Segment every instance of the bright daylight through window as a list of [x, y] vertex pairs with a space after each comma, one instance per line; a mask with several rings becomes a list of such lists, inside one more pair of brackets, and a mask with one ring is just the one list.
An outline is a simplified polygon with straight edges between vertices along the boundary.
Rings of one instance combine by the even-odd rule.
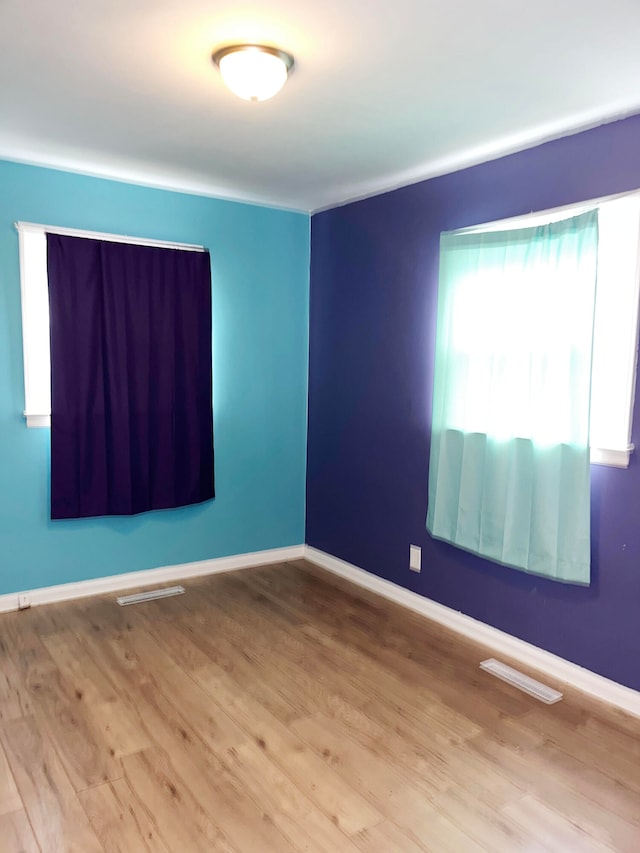
[[[489, 369], [485, 351], [502, 350], [507, 371], [525, 370], [533, 350], [547, 349], [563, 339], [562, 329], [553, 329], [554, 305], [558, 305], [553, 275], [535, 280], [540, 299], [529, 306], [532, 330], [541, 327], [537, 314], [544, 315], [544, 322], [551, 331], [546, 341], [527, 339], [527, 334], [515, 333], [508, 317], [513, 316], [512, 293], [509, 283], [530, 273], [516, 263], [507, 277], [493, 276], [485, 269], [480, 287], [476, 274], [458, 282], [453, 302], [453, 333], [449, 345], [456, 358], [464, 361], [469, 380], [464, 383], [465, 390], [454, 410], [450, 426], [466, 433], [484, 433], [499, 438], [502, 422], [510, 425], [521, 438], [530, 438], [530, 425], [535, 419], [538, 439], [542, 436], [549, 443], [563, 443], [568, 433], [567, 425], [560, 423], [561, 405], [550, 405], [532, 415], [529, 411], [531, 396], [516, 390], [527, 385], [529, 376], [505, 377], [515, 391], [502, 401], [509, 407], [508, 417], [502, 417], [498, 407], [487, 396], [483, 370]], [[640, 195], [634, 194], [598, 203], [598, 257], [591, 382], [590, 444], [591, 462], [627, 468], [631, 451], [631, 427], [637, 360], [639, 282]], [[560, 221], [590, 209], [587, 204], [467, 229], [458, 233], [502, 232]], [[581, 304], [577, 288], [571, 295], [571, 312], [589, 311], [592, 306]], [[553, 398], [554, 376], [547, 375], [546, 399]], [[554, 275], [563, 274], [560, 267]]]

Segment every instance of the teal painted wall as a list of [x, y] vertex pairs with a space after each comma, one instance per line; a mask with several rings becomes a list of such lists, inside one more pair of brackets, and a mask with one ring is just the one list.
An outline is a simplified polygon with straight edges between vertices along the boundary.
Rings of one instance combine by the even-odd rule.
[[[304, 539], [309, 277], [309, 216], [300, 214], [150, 188], [0, 161], [0, 594], [113, 574], [302, 543]], [[24, 406], [18, 241], [13, 222], [18, 220], [201, 244], [211, 249], [214, 325], [214, 425], [216, 461], [216, 500], [200, 506], [144, 514], [136, 517], [51, 522], [49, 518], [49, 429], [27, 429], [22, 414]]]

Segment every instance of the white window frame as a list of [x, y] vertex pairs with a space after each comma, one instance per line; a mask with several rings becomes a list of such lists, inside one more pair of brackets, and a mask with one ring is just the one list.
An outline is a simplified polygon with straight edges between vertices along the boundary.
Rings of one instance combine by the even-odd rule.
[[46, 249], [46, 234], [56, 234], [105, 241], [198, 252], [206, 251], [204, 246], [82, 230], [44, 225], [27, 222], [15, 222], [18, 233], [19, 243], [25, 400], [24, 415], [27, 427], [51, 427], [49, 310]]
[[[620, 377], [616, 419], [620, 426], [617, 439], [604, 446], [590, 446], [590, 463], [627, 469], [634, 446], [631, 441], [632, 424], [637, 376], [640, 303], [640, 191], [636, 190], [578, 204], [574, 204], [462, 229], [457, 233], [475, 233], [516, 229], [545, 224], [563, 219], [598, 208], [603, 208], [610, 203], [628, 199], [635, 210], [630, 216], [635, 217], [635, 221], [630, 220], [633, 235], [633, 240], [620, 281], [615, 280], [616, 294], [609, 294], [599, 281], [596, 299], [596, 324], [594, 330], [594, 356], [600, 358], [600, 363], [605, 352], [608, 328], [599, 329], [597, 317], [607, 314], [610, 325], [616, 324], [617, 337], [624, 340], [624, 357], [620, 357], [614, 369]], [[609, 270], [605, 280], [613, 281], [612, 274]], [[598, 383], [601, 388], [605, 385], [602, 380]]]

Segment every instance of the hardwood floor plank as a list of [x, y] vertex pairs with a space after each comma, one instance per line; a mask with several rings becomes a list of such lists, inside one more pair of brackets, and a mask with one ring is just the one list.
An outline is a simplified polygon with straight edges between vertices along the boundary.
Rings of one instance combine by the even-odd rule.
[[[121, 767], [111, 754], [99, 731], [93, 723], [84, 688], [91, 673], [84, 674], [67, 663], [70, 653], [61, 656], [62, 669], [51, 656], [43, 641], [29, 634], [24, 638], [24, 627], [15, 631], [15, 637], [23, 636], [25, 642], [22, 649], [17, 650], [17, 657], [22, 662], [24, 682], [29, 695], [33, 719], [37, 718], [40, 728], [53, 743], [75, 790], [78, 791], [107, 780], [119, 778], [122, 774]], [[97, 684], [89, 694], [98, 696]], [[42, 639], [53, 642], [53, 635], [49, 634]], [[24, 612], [31, 623], [31, 610]]]
[[408, 836], [417, 843], [427, 842], [444, 844], [447, 838], [447, 849], [481, 850], [480, 846], [433, 807], [433, 799], [410, 782], [388, 762], [351, 739], [347, 733], [337, 731], [330, 718], [317, 717], [296, 721], [293, 728], [325, 761], [345, 778], [355, 789], [360, 791], [386, 818], [401, 827], [406, 827]]
[[[0, 653], [0, 721], [17, 719], [24, 716], [31, 716], [34, 712], [31, 695], [27, 688], [23, 675], [12, 659], [8, 655]], [[2, 631], [2, 623], [0, 617], [0, 638]]]
[[344, 833], [308, 798], [300, 790], [256, 744], [250, 743], [233, 751], [230, 767], [245, 789], [283, 835], [288, 839], [295, 850], [315, 849], [320, 853], [355, 853], [356, 848]]
[[175, 697], [178, 701], [180, 713], [196, 731], [201, 739], [214, 751], [221, 751], [243, 743], [247, 740], [247, 735], [234, 717], [226, 713], [224, 709], [211, 701], [200, 685], [184, 671], [174, 667], [163, 672], [162, 688], [169, 701]]
[[[635, 850], [640, 833], [637, 821], [640, 810], [639, 798], [631, 796], [620, 779], [619, 797], [611, 811], [605, 791], [602, 803], [588, 797], [593, 788], [585, 787], [581, 779], [562, 773], [558, 773], [537, 749], [525, 754], [496, 742], [485, 736], [469, 743], [469, 749], [478, 750], [493, 760], [507, 776], [515, 781], [537, 800], [552, 807], [573, 823], [589, 825], [592, 836], [615, 850]], [[624, 813], [619, 815], [621, 809]]]
[[540, 710], [529, 714], [527, 718], [527, 726], [540, 732], [544, 739], [554, 750], [567, 755], [567, 760], [581, 761], [588, 765], [595, 764], [600, 772], [614, 782], [623, 778], [627, 787], [638, 793], [640, 800], [640, 743], [635, 743], [629, 738], [625, 738], [624, 744], [617, 743], [623, 748], [611, 749], [612, 741], [590, 736], [584, 724], [579, 724], [569, 731], [565, 720], [559, 715]]
[[[357, 665], [358, 657], [352, 652], [359, 652], [360, 667], [352, 671], [352, 677], [361, 678], [365, 689], [374, 691], [379, 684], [378, 694], [382, 696], [402, 695], [408, 712], [420, 716], [425, 708], [434, 705], [443, 709], [442, 719], [450, 726], [457, 713], [466, 723], [466, 730], [459, 733], [463, 738], [468, 736], [471, 722], [482, 729], [495, 723], [505, 714], [512, 716], [526, 713], [536, 706], [536, 700], [487, 676], [477, 668], [482, 656], [475, 647], [462, 644], [463, 654], [456, 644], [446, 643], [429, 633], [424, 637], [425, 629], [406, 611], [394, 629], [388, 631], [389, 641], [379, 644], [380, 620], [377, 615], [380, 603], [368, 607], [374, 618], [364, 619], [362, 613], [345, 617], [341, 608], [320, 607], [321, 621], [319, 626], [326, 643], [338, 643], [353, 656], [348, 665]], [[299, 596], [299, 615], [317, 625], [319, 591], [317, 579], [313, 579], [309, 589], [301, 591], [299, 580], [295, 579], [294, 586]], [[271, 590], [267, 579], [262, 578], [260, 583], [268, 595], [293, 607], [287, 588]], [[475, 690], [474, 702], [470, 707], [455, 685], [462, 680]], [[373, 662], [378, 677], [373, 680], [368, 677]], [[430, 676], [427, 682], [422, 677], [425, 667], [429, 670]], [[403, 609], [385, 602], [394, 613]], [[422, 637], [421, 641], [415, 640], [415, 633]], [[252, 583], [251, 578], [244, 580], [248, 586]], [[334, 659], [341, 660], [342, 656], [333, 654]]]
[[558, 748], [553, 744], [548, 743], [531, 753], [528, 757], [533, 766], [562, 781], [569, 787], [595, 803], [606, 806], [609, 811], [634, 824], [638, 829], [638, 836], [640, 840], [640, 796], [638, 792], [629, 787], [626, 777], [620, 777], [614, 780], [601, 771], [595, 762], [585, 761]]
[[48, 853], [101, 853], [102, 849], [90, 826], [57, 754], [36, 717], [5, 722], [0, 729], [0, 736], [21, 797], [35, 835], [42, 850]]
[[114, 695], [114, 687], [104, 676], [100, 669], [92, 660], [74, 633], [70, 631], [54, 634], [50, 634], [42, 638], [43, 644], [63, 677], [72, 687], [75, 695], [82, 694], [81, 698], [88, 704], [107, 702], [113, 701]]
[[640, 841], [640, 721], [567, 689], [562, 703], [547, 708], [477, 669], [487, 650], [389, 602], [302, 563], [269, 566], [185, 582], [186, 595], [124, 609], [110, 595], [0, 615], [0, 849], [66, 853], [200, 853], [348, 853], [407, 853], [544, 851], [639, 853]]
[[178, 774], [166, 754], [156, 748], [123, 758], [127, 783], [145, 805], [156, 822], [163, 842], [170, 851], [187, 850], [194, 852], [216, 850], [234, 851], [224, 833], [216, 821], [201, 807], [188, 784]]
[[304, 794], [318, 806], [331, 821], [349, 836], [382, 821], [382, 816], [337, 774], [331, 771], [313, 751], [291, 733], [290, 729], [252, 698], [239, 692], [232, 679], [213, 664], [193, 674], [211, 698], [229, 713], [268, 757], [280, 767]]
[[111, 701], [96, 703], [90, 707], [90, 716], [94, 729], [100, 733], [100, 737], [110, 755], [117, 760], [127, 755], [146, 749], [152, 745], [149, 735], [139, 723], [139, 717], [133, 714], [127, 704], [119, 698], [115, 698]]
[[389, 853], [393, 851], [397, 853], [423, 853], [430, 850], [430, 848], [410, 839], [394, 824], [389, 821], [385, 821], [375, 826], [362, 831], [353, 839], [355, 844], [362, 853]]
[[[186, 756], [200, 756], [207, 747], [221, 753], [247, 738], [239, 727], [222, 712], [214, 714], [204, 692], [184, 673], [177, 683], [182, 688], [182, 676], [188, 679], [189, 687], [194, 695], [197, 691], [202, 704], [193, 720], [189, 720], [188, 709], [194, 707], [194, 700], [183, 702], [183, 694], [172, 680], [172, 667], [163, 669], [157, 674], [152, 674], [145, 668], [130, 668], [127, 662], [108, 643], [104, 645], [99, 644], [91, 649], [98, 659], [102, 655], [103, 664], [113, 679], [118, 681], [120, 686], [119, 700], [131, 721], [130, 726], [133, 734], [170, 754], [185, 752]], [[202, 726], [200, 731], [194, 723]]]
[[23, 806], [16, 784], [2, 745], [0, 745], [0, 815], [21, 810]]
[[[227, 716], [221, 711], [218, 715], [210, 713], [213, 705], [195, 682], [191, 682], [192, 689], [199, 692], [204, 703], [198, 719], [208, 721], [202, 732], [185, 716], [181, 693], [170, 684], [173, 667], [162, 666], [157, 676], [149, 673], [149, 664], [132, 652], [123, 638], [117, 645], [92, 637], [90, 641], [94, 655], [104, 654], [104, 663], [113, 678], [119, 678], [123, 685], [123, 695], [135, 689], [140, 723], [155, 745], [151, 749], [122, 758], [125, 775], [148, 808], [155, 810], [164, 799], [171, 804], [172, 821], [170, 826], [160, 825], [160, 833], [172, 851], [181, 813], [183, 822], [192, 819], [192, 810], [198, 815], [199, 837], [195, 840], [189, 835], [190, 843], [204, 845], [215, 835], [217, 843], [239, 850], [282, 850], [290, 853], [293, 849], [285, 837], [278, 832], [271, 819], [251, 799], [222, 759], [237, 745], [239, 732], [244, 742], [246, 736], [236, 724], [211, 726], [209, 722]], [[180, 802], [188, 801], [188, 806], [179, 812], [174, 799], [167, 800], [166, 792], [174, 789], [182, 793]], [[155, 782], [150, 785], [139, 785], [142, 774], [141, 761]]]
[[37, 843], [25, 811], [21, 810], [0, 815], [0, 848], [5, 853], [41, 853], [41, 849]]
[[508, 805], [504, 810], [505, 816], [512, 819], [530, 833], [535, 835], [548, 849], [562, 853], [569, 850], [582, 853], [610, 853], [610, 848], [603, 845], [583, 831], [580, 827], [573, 824], [546, 806], [531, 795], [526, 796]]
[[161, 838], [155, 816], [142, 806], [136, 794], [125, 778], [113, 782], [96, 786], [79, 793], [78, 798], [105, 852], [107, 853], [172, 853]]
[[79, 695], [73, 700], [66, 700], [57, 682], [59, 673], [42, 678], [42, 685], [37, 695], [34, 718], [38, 720], [41, 729], [52, 741], [76, 792], [107, 781], [122, 777], [122, 769], [94, 720], [91, 713], [91, 709], [83, 700], [83, 696]]
[[292, 691], [289, 684], [284, 685], [275, 675], [274, 668], [264, 656], [264, 643], [259, 656], [246, 648], [240, 649], [228, 641], [225, 629], [212, 637], [204, 625], [181, 625], [180, 629], [188, 634], [207, 655], [210, 661], [232, 676], [239, 689], [251, 696], [267, 708], [273, 715], [286, 722], [312, 712], [313, 706]]
[[154, 622], [151, 618], [145, 618], [145, 627], [155, 644], [160, 647], [165, 654], [169, 655], [174, 665], [188, 673], [210, 663], [210, 658], [190, 638], [174, 621], [161, 623]]
[[522, 831], [521, 827], [514, 824], [502, 815], [503, 803], [491, 802], [492, 797], [486, 793], [481, 797], [469, 787], [455, 786], [437, 796], [433, 802], [434, 807], [457, 826], [463, 826], [466, 832], [482, 847], [495, 853], [511, 853], [515, 850], [530, 850], [531, 846], [529, 833]]
[[[342, 717], [348, 720], [357, 715], [361, 716], [360, 725], [382, 726], [387, 730], [399, 731], [400, 726], [425, 733], [423, 747], [428, 750], [435, 739], [446, 743], [463, 738], [461, 732], [467, 737], [480, 731], [465, 718], [430, 700], [415, 695], [416, 688], [389, 677], [376, 668], [374, 680], [370, 678], [372, 671], [371, 660], [362, 657], [347, 671], [344, 660], [351, 665], [352, 657], [344, 646], [333, 648], [324, 656], [320, 636], [307, 637], [305, 625], [294, 637], [280, 626], [276, 628], [264, 617], [254, 615], [252, 625], [255, 631], [249, 631], [242, 613], [228, 606], [223, 597], [217, 605], [235, 613], [235, 619], [226, 612], [219, 617], [226, 637], [252, 657], [258, 673], [268, 672], [271, 686], [277, 685], [280, 695], [291, 696], [291, 703], [298, 706], [298, 716], [308, 716], [319, 710], [330, 716]], [[269, 657], [265, 650], [277, 648], [279, 653]], [[372, 695], [376, 697], [375, 714], [371, 713]], [[448, 725], [441, 726], [438, 717], [448, 720]], [[337, 678], [341, 671], [345, 678]]]
[[[169, 720], [170, 736], [186, 740], [184, 732], [187, 727], [193, 729], [204, 742], [214, 749], [224, 750], [246, 740], [246, 735], [233, 719], [222, 711], [215, 712], [202, 689], [188, 674], [177, 667], [166, 654], [157, 656], [160, 662], [159, 672], [155, 673], [153, 664], [157, 647], [151, 636], [142, 641], [140, 632], [137, 628], [113, 639], [104, 634], [100, 640], [91, 640], [96, 659], [101, 658], [114, 680], [127, 685], [125, 693], [136, 692], [137, 700], [135, 709], [121, 699], [120, 703], [130, 718], [129, 730], [134, 733], [147, 730], [145, 747], [152, 744], [156, 735]], [[159, 711], [168, 707], [172, 708], [159, 724]], [[159, 744], [164, 748], [167, 742], [164, 737]], [[146, 726], [151, 720], [154, 724]]]
[[173, 668], [175, 664], [171, 656], [159, 646], [155, 642], [145, 629], [143, 619], [138, 614], [132, 614], [131, 622], [124, 631], [103, 632], [100, 642], [107, 642], [123, 667], [130, 671], [136, 670], [140, 673], [151, 672], [155, 673]]

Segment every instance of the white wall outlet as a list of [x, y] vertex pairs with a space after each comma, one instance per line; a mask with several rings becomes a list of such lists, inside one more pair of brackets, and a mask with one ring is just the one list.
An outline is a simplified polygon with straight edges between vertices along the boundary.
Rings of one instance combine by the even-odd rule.
[[27, 609], [31, 607], [31, 602], [29, 596], [25, 594], [18, 594], [18, 609], [21, 610]]
[[414, 545], [410, 545], [409, 566], [410, 570], [418, 573], [421, 572], [421, 547]]

